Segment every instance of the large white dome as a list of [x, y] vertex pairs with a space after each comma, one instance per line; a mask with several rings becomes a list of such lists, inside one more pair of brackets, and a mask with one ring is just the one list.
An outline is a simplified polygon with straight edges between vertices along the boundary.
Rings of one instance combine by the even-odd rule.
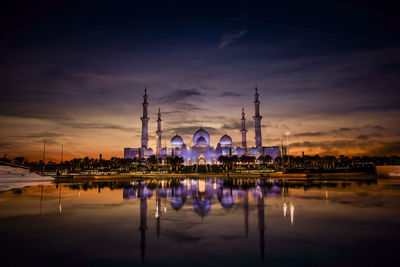
[[182, 138], [178, 135], [177, 135], [173, 137], [172, 136], [171, 142], [171, 146], [177, 147], [181, 147], [184, 143]]
[[225, 135], [222, 136], [219, 143], [224, 147], [225, 146], [232, 146], [232, 141], [231, 137], [225, 134]]
[[203, 137], [206, 141], [208, 146], [210, 143], [210, 136], [206, 130], [205, 131], [202, 127], [194, 133], [193, 138], [193, 144], [195, 145], [197, 144], [197, 140], [201, 137]]

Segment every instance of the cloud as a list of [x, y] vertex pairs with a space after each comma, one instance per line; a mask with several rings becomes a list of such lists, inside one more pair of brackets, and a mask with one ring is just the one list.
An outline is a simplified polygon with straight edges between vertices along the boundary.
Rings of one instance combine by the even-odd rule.
[[325, 132], [304, 132], [302, 133], [295, 134], [292, 136], [297, 137], [302, 137], [317, 136], [323, 136], [328, 134]]
[[129, 132], [137, 130], [137, 128], [131, 127], [127, 127], [119, 125], [111, 124], [95, 123], [91, 123], [71, 122], [64, 122], [63, 125], [77, 129], [103, 129], [118, 130], [125, 131]]
[[28, 138], [53, 138], [66, 136], [64, 134], [60, 134], [60, 133], [44, 131], [44, 132], [29, 133], [29, 134], [21, 136], [17, 136], [19, 137]]
[[237, 97], [245, 95], [242, 93], [233, 92], [229, 91], [225, 91], [223, 92], [218, 96], [223, 97]]
[[205, 94], [199, 90], [195, 88], [191, 88], [193, 89], [176, 89], [161, 97], [160, 100], [163, 101], [173, 102], [177, 102], [188, 99], [193, 98], [201, 98], [205, 96]]
[[363, 134], [362, 135], [358, 135], [357, 138], [357, 139], [362, 140], [367, 140], [371, 137], [369, 135]]
[[382, 126], [378, 125], [374, 125], [376, 126], [372, 126], [374, 130], [385, 130], [386, 128]]
[[357, 136], [357, 139], [362, 140], [368, 140], [373, 137], [379, 137], [383, 135], [377, 133], [373, 133], [371, 134], [362, 134]]
[[219, 45], [219, 48], [222, 49], [227, 46], [234, 42], [234, 41], [242, 36], [248, 32], [246, 30], [242, 30], [240, 31], [232, 32], [225, 34], [224, 33], [221, 37], [221, 41]]

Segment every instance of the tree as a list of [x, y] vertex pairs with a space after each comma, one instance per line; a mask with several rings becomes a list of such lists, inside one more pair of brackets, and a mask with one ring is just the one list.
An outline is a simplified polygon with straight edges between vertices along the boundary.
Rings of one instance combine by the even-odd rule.
[[157, 159], [155, 155], [151, 155], [147, 160], [147, 162], [151, 165], [152, 169], [157, 163]]
[[227, 165], [229, 161], [229, 158], [226, 156], [222, 156], [222, 155], [218, 157], [218, 161], [221, 163], [222, 163], [224, 169], [227, 170]]
[[22, 156], [18, 156], [20, 157], [15, 157], [14, 159], [14, 163], [18, 165], [23, 165], [23, 164], [26, 160], [26, 158]]
[[259, 156], [258, 160], [263, 164], [267, 164], [269, 165], [272, 160], [272, 157], [270, 155], [266, 155], [264, 156]]

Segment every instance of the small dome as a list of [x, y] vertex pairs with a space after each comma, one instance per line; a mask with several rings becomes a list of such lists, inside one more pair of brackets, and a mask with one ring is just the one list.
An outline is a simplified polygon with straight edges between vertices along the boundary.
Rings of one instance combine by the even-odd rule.
[[211, 143], [210, 142], [210, 136], [207, 131], [202, 128], [201, 128], [195, 132], [193, 136], [193, 144], [196, 144], [197, 143], [199, 138], [202, 137], [207, 141], [207, 144]]
[[196, 144], [196, 146], [203, 147], [209, 146], [208, 145], [207, 140], [202, 136], [198, 138]]
[[257, 148], [253, 147], [250, 149], [250, 153], [252, 154], [256, 154], [258, 152]]
[[178, 196], [172, 196], [171, 199], [170, 203], [172, 207], [176, 210], [179, 210], [184, 204], [186, 199]]
[[171, 142], [171, 146], [178, 147], [182, 146], [184, 143], [182, 138], [178, 135], [177, 135], [173, 137], [172, 136]]
[[231, 137], [225, 134], [225, 135], [222, 136], [219, 143], [222, 145], [220, 146], [232, 146], [232, 141]]
[[234, 203], [234, 199], [232, 195], [224, 195], [221, 200], [221, 204], [224, 208], [228, 209], [232, 207]]
[[145, 149], [144, 152], [144, 156], [146, 157], [152, 155], [153, 155], [153, 149], [151, 148], [147, 148], [149, 149]]

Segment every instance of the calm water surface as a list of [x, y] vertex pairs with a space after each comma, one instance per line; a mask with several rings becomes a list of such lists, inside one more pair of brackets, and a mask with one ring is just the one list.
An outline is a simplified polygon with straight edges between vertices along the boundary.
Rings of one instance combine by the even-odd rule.
[[104, 265], [227, 266], [372, 266], [397, 264], [400, 235], [400, 180], [379, 180], [371, 182], [321, 182], [253, 180], [227, 180], [210, 178], [201, 180], [193, 179], [154, 181], [149, 180], [135, 181], [93, 182], [37, 186], [0, 193], [0, 226], [2, 266], [15, 265]]

